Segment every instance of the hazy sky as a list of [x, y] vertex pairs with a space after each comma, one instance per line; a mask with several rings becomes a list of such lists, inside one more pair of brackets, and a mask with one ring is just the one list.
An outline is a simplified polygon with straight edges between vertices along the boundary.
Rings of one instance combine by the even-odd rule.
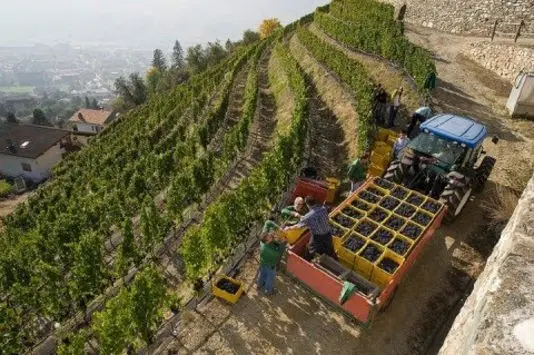
[[98, 43], [149, 48], [161, 47], [169, 51], [174, 39], [179, 39], [184, 46], [216, 40], [238, 39], [246, 28], [256, 29], [263, 18], [277, 17], [285, 24], [311, 11], [329, 0], [0, 0], [0, 45], [26, 45], [40, 42], [48, 44], [59, 42], [69, 42], [73, 44], [93, 44]]

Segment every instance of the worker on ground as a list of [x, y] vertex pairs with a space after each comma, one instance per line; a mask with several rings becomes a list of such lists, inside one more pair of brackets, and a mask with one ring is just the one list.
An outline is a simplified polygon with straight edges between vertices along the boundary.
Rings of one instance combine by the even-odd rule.
[[398, 159], [402, 150], [410, 143], [410, 139], [408, 138], [406, 130], [403, 130], [400, 135], [396, 140], [394, 146], [394, 156]]
[[274, 289], [276, 278], [276, 272], [277, 266], [285, 249], [286, 244], [286, 240], [275, 232], [281, 229], [277, 224], [269, 220], [264, 224], [260, 246], [260, 263], [257, 282], [258, 291], [263, 291], [266, 295], [271, 295], [274, 293]]
[[403, 87], [399, 87], [398, 89], [394, 91], [392, 98], [392, 102], [390, 108], [389, 117], [387, 125], [387, 127], [395, 127], [395, 119], [398, 113], [401, 104], [403, 92]]
[[384, 125], [384, 118], [387, 107], [387, 93], [380, 83], [376, 88], [374, 93], [373, 112], [375, 120], [378, 125]]
[[413, 129], [414, 129], [417, 122], [422, 123], [432, 116], [432, 111], [429, 107], [425, 106], [423, 106], [419, 108], [412, 114], [411, 121], [406, 133], [407, 133], [408, 137], [412, 137]]
[[309, 211], [301, 220], [301, 222], [293, 226], [288, 227], [284, 230], [289, 230], [299, 228], [308, 227], [311, 233], [311, 237], [308, 246], [307, 256], [305, 254], [305, 260], [311, 260], [316, 256], [325, 254], [337, 260], [338, 260], [334, 250], [332, 235], [332, 231], [329, 222], [329, 217], [327, 208], [323, 205], [319, 204], [312, 196], [307, 196], [305, 201]]
[[368, 153], [363, 153], [361, 157], [354, 160], [349, 166], [347, 176], [351, 183], [351, 193], [352, 193], [365, 182], [367, 174], [368, 157]]
[[295, 198], [294, 204], [286, 207], [281, 211], [282, 217], [284, 218], [286, 226], [297, 224], [305, 213], [307, 212], [304, 199], [300, 196]]

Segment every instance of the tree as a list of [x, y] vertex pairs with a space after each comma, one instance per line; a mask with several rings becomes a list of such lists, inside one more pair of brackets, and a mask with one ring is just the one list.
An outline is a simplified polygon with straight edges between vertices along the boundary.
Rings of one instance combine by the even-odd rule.
[[147, 89], [142, 79], [138, 73], [132, 73], [129, 77], [129, 81], [122, 77], [117, 78], [115, 82], [115, 92], [118, 97], [113, 104], [114, 109], [121, 110], [127, 110], [135, 107], [145, 102], [147, 97]]
[[261, 24], [259, 30], [261, 39], [264, 39], [268, 37], [277, 30], [281, 28], [282, 28], [280, 21], [276, 18], [272, 18], [268, 19], [265, 19]]
[[91, 104], [90, 100], [86, 95], [85, 98], [85, 108], [89, 109], [91, 108]]
[[147, 89], [143, 81], [143, 80], [138, 73], [134, 73], [130, 74], [130, 79], [131, 85], [133, 89], [133, 101], [136, 106], [140, 105], [146, 101], [147, 97]]
[[33, 111], [33, 118], [32, 123], [36, 125], [51, 126], [51, 125], [47, 119], [45, 114], [44, 113], [41, 109], [38, 108]]
[[91, 108], [94, 109], [99, 109], [99, 107], [98, 102], [96, 98], [93, 98]]
[[218, 41], [214, 43], [209, 41], [205, 50], [205, 57], [208, 64], [209, 65], [215, 65], [219, 63], [220, 61], [226, 57], [227, 53], [219, 41]]
[[228, 38], [225, 44], [225, 49], [227, 52], [231, 52], [235, 46], [236, 44], [234, 43], [229, 39]]
[[243, 44], [248, 45], [260, 40], [260, 35], [259, 33], [249, 29], [250, 30], [246, 30], [243, 35]]
[[157, 91], [158, 84], [162, 77], [162, 75], [161, 71], [157, 68], [153, 66], [148, 69], [146, 76], [146, 81], [149, 92], [153, 93]]
[[185, 67], [185, 65], [184, 52], [180, 43], [178, 40], [176, 40], [173, 49], [172, 57], [173, 67], [179, 69], [181, 69]]
[[18, 121], [14, 113], [10, 112], [8, 112], [6, 117], [6, 121], [10, 123], [18, 123]]
[[153, 57], [152, 66], [158, 69], [162, 72], [164, 72], [167, 68], [166, 60], [164, 55], [162, 51], [160, 49], [156, 49], [155, 48]]
[[135, 241], [133, 230], [133, 226], [131, 220], [127, 218], [122, 227], [121, 235], [123, 236], [123, 240], [120, 246], [119, 251], [119, 257], [117, 261], [116, 269], [119, 276], [125, 275], [129, 268], [133, 263], [138, 261], [138, 254], [136, 250]]
[[186, 60], [189, 66], [193, 72], [203, 71], [207, 66], [206, 58], [205, 58], [203, 49], [201, 45], [197, 45], [189, 48], [188, 47]]

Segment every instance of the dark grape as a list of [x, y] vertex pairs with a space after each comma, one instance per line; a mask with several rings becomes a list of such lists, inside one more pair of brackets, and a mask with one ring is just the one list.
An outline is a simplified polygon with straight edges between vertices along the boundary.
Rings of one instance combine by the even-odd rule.
[[236, 294], [240, 287], [240, 286], [234, 283], [227, 279], [224, 278], [217, 282], [217, 288], [221, 289], [231, 294]]
[[399, 255], [404, 256], [407, 252], [410, 246], [411, 245], [407, 242], [399, 238], [396, 238], [389, 246], [389, 248]]
[[372, 194], [367, 191], [363, 191], [358, 194], [358, 195], [360, 198], [373, 204], [377, 203], [380, 199], [378, 196]]
[[430, 216], [426, 214], [421, 212], [417, 212], [412, 218], [412, 220], [420, 225], [425, 226], [427, 226], [430, 222], [432, 218]]
[[411, 204], [416, 206], [420, 206], [423, 203], [424, 199], [424, 198], [414, 193], [411, 193], [409, 197], [408, 197], [406, 201]]
[[390, 274], [392, 274], [396, 271], [399, 266], [399, 264], [393, 260], [389, 258], [385, 257], [385, 258], [381, 260], [378, 264], [378, 267], [384, 270]]
[[387, 180], [380, 178], [378, 178], [374, 180], [374, 184], [375, 184], [380, 187], [389, 190], [391, 190], [395, 185], [391, 182]]
[[372, 262], [375, 262], [380, 256], [382, 252], [378, 247], [372, 244], [370, 244], [361, 252], [360, 256]]
[[420, 235], [422, 231], [420, 227], [415, 225], [411, 223], [409, 223], [402, 229], [401, 234], [408, 237], [413, 240], [417, 239]]
[[356, 227], [355, 231], [361, 235], [362, 235], [366, 237], [370, 235], [376, 230], [378, 226], [376, 224], [369, 221], [362, 221], [364, 222], [360, 222], [358, 226]]
[[395, 210], [395, 213], [407, 218], [411, 217], [416, 211], [416, 208], [410, 205], [403, 203]]
[[403, 199], [408, 195], [408, 191], [405, 189], [401, 187], [396, 187], [391, 193], [391, 195], [397, 198], [402, 200]]
[[353, 235], [346, 240], [343, 245], [345, 248], [350, 250], [355, 253], [359, 251], [363, 246], [365, 244], [365, 240], [357, 236]]
[[432, 213], [436, 213], [440, 208], [440, 205], [437, 203], [430, 201], [426, 201], [422, 206], [422, 208]]
[[380, 196], [381, 197], [385, 195], [383, 192], [373, 187], [369, 187], [368, 189], [367, 187], [367, 191], [372, 193], [373, 194], [377, 196]]
[[363, 217], [363, 214], [356, 210], [356, 209], [346, 206], [342, 211], [342, 213], [350, 217], [357, 219], [359, 219]]
[[343, 236], [346, 232], [346, 230], [338, 226], [331, 223], [330, 222], [330, 226], [332, 231], [332, 235], [335, 236], [339, 237]]
[[392, 216], [388, 218], [384, 224], [387, 227], [393, 230], [397, 231], [405, 224], [405, 220], [402, 219], [396, 216]]
[[377, 222], [380, 222], [387, 218], [388, 215], [387, 215], [386, 211], [383, 210], [379, 208], [376, 208], [367, 216], [371, 219]]
[[376, 231], [371, 239], [377, 242], [382, 245], [386, 245], [393, 237], [393, 233], [383, 228], [381, 228]]
[[354, 199], [351, 204], [358, 209], [363, 211], [367, 211], [371, 209], [371, 205], [368, 204], [364, 202], [357, 199]]
[[385, 197], [379, 204], [380, 206], [392, 211], [400, 204], [400, 201], [392, 197], [388, 196], [389, 197]]
[[355, 221], [354, 221], [348, 217], [340, 213], [337, 214], [337, 215], [333, 217], [333, 220], [337, 223], [346, 228], [350, 229], [355, 223]]

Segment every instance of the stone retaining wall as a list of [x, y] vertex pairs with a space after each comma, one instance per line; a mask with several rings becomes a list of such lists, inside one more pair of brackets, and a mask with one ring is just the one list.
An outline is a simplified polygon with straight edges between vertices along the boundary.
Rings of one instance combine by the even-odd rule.
[[530, 181], [519, 202], [511, 219], [503, 232], [499, 241], [487, 262], [485, 269], [476, 282], [472, 293], [468, 298], [456, 319], [440, 351], [439, 355], [466, 355], [483, 354], [487, 355], [524, 354], [534, 354], [534, 189], [534, 176]]
[[523, 31], [534, 33], [534, 1], [530, 0], [381, 0], [399, 7], [405, 2], [407, 6], [405, 21], [419, 25], [435, 28], [446, 32], [468, 34], [483, 36], [489, 36], [493, 28], [495, 19], [501, 20], [496, 30], [514, 34], [517, 28], [509, 23], [518, 23], [524, 19], [526, 26]]
[[513, 45], [499, 44], [493, 43], [489, 42], [481, 42], [473, 43], [470, 50], [466, 51], [465, 55], [479, 63], [484, 67], [493, 71], [508, 81], [513, 82], [518, 74], [521, 70], [530, 71], [534, 71], [534, 48], [521, 47]]

